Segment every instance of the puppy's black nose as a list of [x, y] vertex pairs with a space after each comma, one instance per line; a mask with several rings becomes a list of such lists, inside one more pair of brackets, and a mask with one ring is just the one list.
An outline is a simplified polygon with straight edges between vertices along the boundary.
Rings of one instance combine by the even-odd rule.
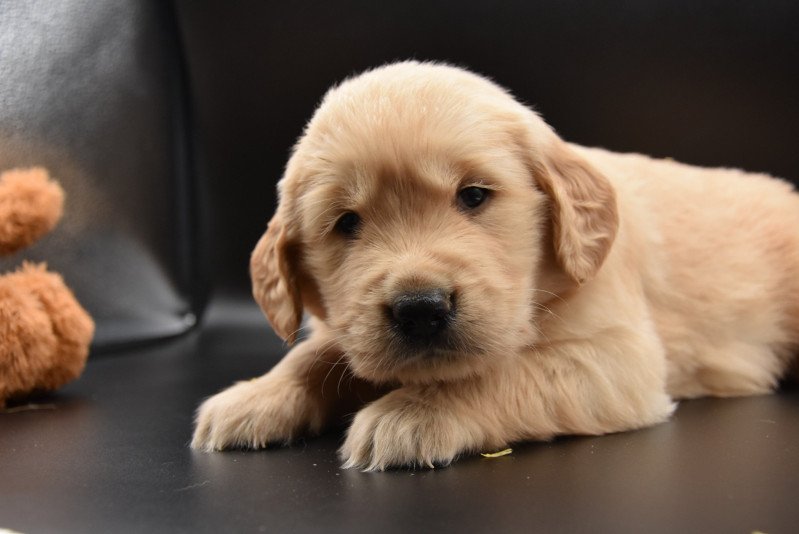
[[421, 343], [430, 343], [436, 335], [446, 329], [453, 313], [451, 295], [441, 290], [431, 290], [431, 291], [404, 293], [395, 298], [390, 307], [391, 316], [398, 330], [410, 341]]

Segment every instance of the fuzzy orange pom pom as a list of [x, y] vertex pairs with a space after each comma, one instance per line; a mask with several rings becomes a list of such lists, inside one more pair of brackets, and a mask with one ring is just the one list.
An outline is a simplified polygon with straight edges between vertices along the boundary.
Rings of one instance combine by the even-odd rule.
[[[46, 266], [24, 263], [18, 271], [0, 276], [0, 408], [10, 398], [24, 395], [33, 391], [54, 389], [77, 377], [83, 371], [94, 330], [94, 323], [89, 315], [80, 305], [59, 274], [46, 271]], [[32, 243], [53, 228], [61, 217], [64, 193], [60, 186], [49, 178], [45, 169], [35, 169], [9, 171], [0, 175], [0, 253], [14, 252]]]

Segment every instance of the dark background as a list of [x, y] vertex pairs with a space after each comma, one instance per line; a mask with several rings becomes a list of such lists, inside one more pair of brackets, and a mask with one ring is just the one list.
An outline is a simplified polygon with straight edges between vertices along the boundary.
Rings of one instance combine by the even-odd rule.
[[453, 62], [489, 76], [539, 111], [564, 139], [583, 144], [670, 157], [698, 165], [729, 166], [767, 172], [793, 180], [799, 179], [796, 143], [799, 120], [799, 3], [791, 2], [546, 0], [534, 2], [426, 1], [422, 2], [320, 1], [267, 2], [255, 1], [214, 2], [178, 1], [176, 6], [193, 100], [198, 153], [215, 209], [213, 249], [218, 283], [240, 289], [246, 286], [247, 257], [275, 205], [273, 191], [291, 147], [328, 86], [356, 72], [402, 58]]

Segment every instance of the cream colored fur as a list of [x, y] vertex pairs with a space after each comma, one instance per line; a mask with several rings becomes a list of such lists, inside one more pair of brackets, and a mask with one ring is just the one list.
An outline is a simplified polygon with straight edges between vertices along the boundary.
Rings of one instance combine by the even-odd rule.
[[[204, 450], [261, 446], [320, 431], [349, 410], [356, 411], [340, 453], [345, 466], [377, 471], [394, 466], [447, 464], [460, 454], [497, 449], [519, 440], [546, 439], [559, 434], [599, 434], [643, 427], [668, 419], [678, 398], [759, 394], [772, 391], [789, 367], [799, 333], [799, 198], [789, 184], [767, 176], [726, 169], [706, 169], [634, 154], [621, 154], [564, 143], [538, 116], [492, 82], [466, 71], [443, 65], [406, 62], [375, 69], [342, 83], [328, 93], [297, 144], [280, 185], [280, 206], [251, 258], [254, 294], [278, 334], [293, 342], [305, 309], [313, 316], [311, 334], [265, 377], [235, 385], [200, 406], [192, 447]], [[459, 341], [455, 349], [410, 352], [393, 339], [384, 308], [401, 291], [442, 287], [457, 294], [457, 316], [452, 327]], [[459, 189], [476, 185], [492, 191], [481, 209], [466, 213], [455, 202]], [[346, 239], [335, 231], [336, 220], [346, 211], [358, 212], [362, 222], [355, 239]]]

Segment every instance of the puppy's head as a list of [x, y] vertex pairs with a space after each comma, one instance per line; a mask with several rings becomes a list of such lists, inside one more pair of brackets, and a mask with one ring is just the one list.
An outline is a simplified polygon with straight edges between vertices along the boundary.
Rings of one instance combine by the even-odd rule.
[[255, 296], [278, 334], [293, 342], [304, 308], [324, 321], [347, 356], [355, 373], [369, 380], [415, 382], [454, 379], [476, 373], [496, 358], [503, 358], [537, 341], [536, 313], [552, 279], [547, 264], [557, 265], [557, 275], [576, 286], [590, 279], [602, 265], [615, 236], [617, 221], [614, 193], [607, 181], [560, 140], [543, 121], [498, 86], [479, 76], [449, 66], [405, 62], [373, 70], [345, 82], [329, 91], [297, 144], [279, 187], [281, 203], [253, 254], [251, 265]]

